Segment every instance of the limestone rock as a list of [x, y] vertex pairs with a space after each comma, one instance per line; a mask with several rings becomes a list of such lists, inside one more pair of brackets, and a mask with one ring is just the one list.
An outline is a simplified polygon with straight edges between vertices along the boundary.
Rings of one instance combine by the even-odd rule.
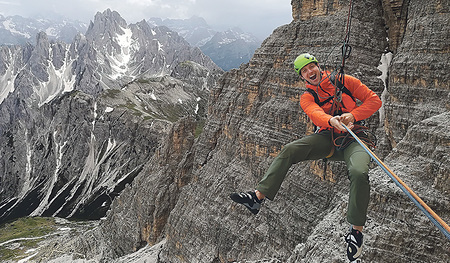
[[[306, 87], [292, 69], [292, 62], [299, 53], [308, 52], [315, 54], [324, 68], [333, 69], [340, 65], [340, 44], [344, 37], [349, 1], [306, 1], [292, 1], [294, 21], [277, 29], [257, 50], [249, 63], [224, 74], [210, 91], [207, 110], [207, 118], [200, 136], [196, 138], [194, 118], [184, 118], [173, 125], [161, 126], [166, 131], [161, 143], [133, 180], [114, 201], [106, 217], [99, 227], [57, 248], [61, 251], [71, 250], [102, 262], [110, 261], [156, 244], [164, 244], [158, 255], [158, 262], [346, 262], [344, 235], [349, 227], [346, 218], [348, 191], [347, 171], [343, 162], [329, 162], [326, 174], [321, 161], [312, 161], [294, 165], [289, 172], [278, 194], [273, 201], [267, 201], [258, 215], [254, 216], [244, 208], [232, 202], [227, 196], [232, 192], [253, 189], [284, 144], [312, 132], [312, 124], [299, 107], [299, 98]], [[382, 109], [368, 120], [370, 129], [376, 133], [380, 142], [377, 154], [446, 222], [450, 222], [449, 197], [449, 94], [447, 70], [449, 58], [447, 44], [449, 9], [445, 1], [371, 1], [354, 2], [350, 43], [354, 49], [346, 64], [346, 73], [358, 77], [383, 99]], [[362, 258], [368, 262], [446, 262], [450, 255], [449, 241], [387, 176], [380, 168], [374, 165], [369, 175], [372, 187], [368, 218], [365, 230], [365, 246]], [[387, 64], [386, 81], [380, 80], [379, 62], [387, 52], [392, 52], [392, 63]], [[202, 67], [179, 65], [173, 74], [181, 77], [202, 71]], [[14, 118], [23, 114], [22, 103], [10, 104]], [[20, 144], [13, 134], [8, 134], [3, 144]], [[77, 102], [89, 101], [89, 97], [81, 96]], [[46, 148], [41, 148], [42, 153], [56, 154]], [[171, 85], [176, 81], [166, 78], [165, 83]]]

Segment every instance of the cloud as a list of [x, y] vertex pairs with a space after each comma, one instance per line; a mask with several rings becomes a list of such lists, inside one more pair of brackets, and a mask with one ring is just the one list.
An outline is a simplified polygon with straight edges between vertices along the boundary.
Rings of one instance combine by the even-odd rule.
[[7, 15], [11, 15], [16, 14], [24, 16], [34, 16], [51, 12], [60, 14], [69, 18], [87, 22], [93, 19], [97, 12], [102, 12], [108, 8], [118, 12], [129, 23], [133, 23], [153, 17], [168, 18], [189, 18], [195, 15], [202, 17], [212, 26], [218, 30], [224, 30], [236, 26], [261, 38], [265, 38], [278, 26], [291, 22], [292, 18], [290, 0], [226, 0], [221, 1], [201, 0], [75, 0], [22, 0], [10, 1], [0, 0], [0, 13]]
[[0, 1], [0, 5], [9, 5], [20, 6], [21, 4], [16, 2], [10, 1]]

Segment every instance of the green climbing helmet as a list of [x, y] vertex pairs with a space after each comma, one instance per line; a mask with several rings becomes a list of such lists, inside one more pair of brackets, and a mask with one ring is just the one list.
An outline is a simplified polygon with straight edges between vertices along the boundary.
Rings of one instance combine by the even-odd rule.
[[308, 53], [305, 53], [300, 55], [295, 59], [294, 64], [294, 68], [297, 73], [300, 74], [301, 69], [308, 64], [313, 63], [318, 63], [318, 60], [313, 56]]

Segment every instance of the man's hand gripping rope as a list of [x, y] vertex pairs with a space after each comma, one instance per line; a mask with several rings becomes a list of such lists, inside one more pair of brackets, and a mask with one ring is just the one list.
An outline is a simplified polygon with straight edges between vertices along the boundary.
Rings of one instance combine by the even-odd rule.
[[347, 131], [345, 127], [342, 124], [346, 125], [349, 129], [352, 129], [354, 126], [355, 119], [353, 115], [350, 113], [343, 113], [342, 115], [334, 116], [329, 120], [329, 124], [334, 128], [340, 131], [345, 132]]

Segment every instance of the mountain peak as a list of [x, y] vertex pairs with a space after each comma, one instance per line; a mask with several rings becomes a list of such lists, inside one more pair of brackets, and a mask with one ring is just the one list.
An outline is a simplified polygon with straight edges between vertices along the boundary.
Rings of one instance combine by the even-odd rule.
[[103, 12], [97, 12], [92, 23], [92, 20], [86, 34], [87, 36], [91, 35], [95, 35], [99, 36], [99, 34], [104, 34], [105, 32], [112, 31], [123, 34], [122, 28], [127, 28], [127, 22], [122, 18], [118, 12], [108, 9]]
[[122, 20], [126, 23], [125, 21], [120, 15], [117, 11], [111, 10], [109, 8], [102, 12], [97, 12], [95, 16], [94, 15], [94, 20], [96, 20], [104, 18], [113, 18], [118, 20]]

